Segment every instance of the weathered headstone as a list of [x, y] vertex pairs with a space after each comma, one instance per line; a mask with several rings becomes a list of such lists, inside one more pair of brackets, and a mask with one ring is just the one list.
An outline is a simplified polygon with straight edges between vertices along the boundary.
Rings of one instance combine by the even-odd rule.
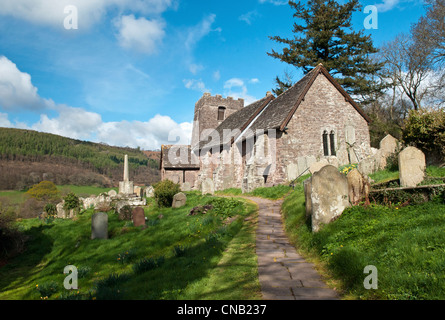
[[369, 198], [368, 198], [370, 190], [370, 185], [368, 181], [357, 169], [354, 169], [349, 172], [347, 176], [349, 192], [349, 199], [352, 205], [356, 205], [363, 200], [369, 203]]
[[396, 152], [398, 148], [398, 140], [392, 136], [390, 135], [386, 135], [380, 142], [380, 149], [384, 154], [388, 155], [392, 154]]
[[154, 196], [154, 190], [153, 186], [149, 186], [145, 189], [145, 193], [146, 197], [151, 198], [155, 197]]
[[377, 165], [376, 157], [378, 157], [378, 155], [374, 155], [364, 159], [359, 162], [357, 168], [362, 174], [367, 175], [374, 173], [378, 170], [378, 163]]
[[108, 216], [106, 213], [100, 212], [92, 215], [91, 239], [108, 239]]
[[212, 179], [208, 178], [202, 182], [201, 190], [202, 189], [202, 195], [209, 194], [213, 195], [215, 191], [214, 188], [214, 184]]
[[191, 184], [188, 182], [184, 182], [181, 187], [181, 191], [188, 192], [186, 191], [191, 191]]
[[61, 219], [65, 219], [66, 217], [66, 212], [64, 208], [64, 201], [62, 202], [57, 204], [56, 206], [57, 214], [57, 218]]
[[172, 208], [179, 208], [185, 205], [186, 203], [187, 198], [185, 194], [181, 192], [181, 193], [176, 194], [173, 199]]
[[311, 202], [312, 230], [315, 232], [319, 231], [322, 224], [327, 224], [337, 218], [343, 213], [344, 209], [350, 206], [348, 195], [348, 182], [346, 176], [338, 171], [336, 167], [329, 165], [327, 165], [317, 172], [311, 177], [311, 186], [310, 190]]
[[311, 178], [307, 178], [303, 183], [305, 196], [306, 218], [309, 218], [312, 212], [311, 193], [311, 189], [312, 187], [311, 182]]
[[426, 162], [424, 153], [420, 150], [414, 147], [407, 147], [399, 153], [399, 171], [400, 185], [403, 187], [415, 187], [424, 180], [425, 174]]
[[309, 170], [311, 174], [313, 174], [321, 169], [326, 166], [330, 164], [329, 163], [327, 159], [323, 159], [323, 160], [316, 162], [311, 165]]
[[117, 192], [115, 190], [111, 190], [108, 192], [108, 196], [112, 197], [116, 197], [117, 196]]
[[134, 186], [133, 191], [134, 195], [135, 193], [137, 197], [142, 197], [143, 193], [141, 192], [143, 191], [141, 187], [137, 186]]
[[144, 209], [141, 207], [137, 207], [133, 209], [132, 214], [133, 225], [136, 227], [143, 226], [145, 226], [145, 216]]

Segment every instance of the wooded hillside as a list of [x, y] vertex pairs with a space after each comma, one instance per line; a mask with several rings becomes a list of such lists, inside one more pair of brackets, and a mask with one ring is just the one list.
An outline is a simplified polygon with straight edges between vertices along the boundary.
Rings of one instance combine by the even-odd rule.
[[116, 147], [62, 137], [57, 135], [27, 130], [4, 128], [0, 128], [0, 190], [25, 189], [43, 180], [49, 180], [59, 185], [67, 184], [86, 185], [95, 185], [107, 187], [117, 186], [118, 181], [122, 180], [124, 155], [128, 153], [130, 170], [130, 178], [137, 184], [151, 184], [159, 180], [159, 174], [158, 170], [159, 164], [156, 152], [145, 152], [138, 149]]

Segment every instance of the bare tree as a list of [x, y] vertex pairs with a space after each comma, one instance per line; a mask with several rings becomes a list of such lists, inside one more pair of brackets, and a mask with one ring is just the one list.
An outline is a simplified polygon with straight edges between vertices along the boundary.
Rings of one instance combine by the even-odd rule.
[[394, 40], [384, 45], [381, 49], [382, 56], [386, 64], [385, 68], [388, 79], [393, 82], [393, 85], [400, 87], [403, 92], [410, 100], [415, 110], [421, 109], [422, 101], [429, 92], [429, 88], [423, 85], [428, 77], [431, 77], [432, 73], [431, 63], [429, 57], [429, 48], [425, 46], [421, 46], [413, 41], [413, 40], [408, 34], [399, 34]]

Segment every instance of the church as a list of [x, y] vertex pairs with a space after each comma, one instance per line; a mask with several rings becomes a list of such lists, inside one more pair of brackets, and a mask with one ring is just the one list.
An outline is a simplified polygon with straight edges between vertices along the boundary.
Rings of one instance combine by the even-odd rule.
[[245, 107], [243, 99], [224, 98], [220, 95], [212, 96], [208, 93], [204, 94], [195, 106], [194, 121], [191, 145], [176, 145], [162, 146], [160, 167], [162, 180], [167, 179], [182, 185], [185, 190], [202, 190], [206, 194], [211, 184], [211, 191], [222, 190], [229, 188], [241, 188], [243, 192], [249, 192], [259, 187], [287, 184], [307, 173], [312, 164], [322, 161], [338, 166], [358, 162], [371, 154], [369, 127], [370, 119], [360, 107], [329, 73], [321, 63], [307, 74], [303, 78], [282, 94], [276, 97], [269, 92], [261, 99]]

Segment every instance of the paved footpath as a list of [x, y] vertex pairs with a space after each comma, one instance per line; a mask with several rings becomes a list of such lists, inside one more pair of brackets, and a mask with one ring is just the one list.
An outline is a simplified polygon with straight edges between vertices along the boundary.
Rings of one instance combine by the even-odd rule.
[[265, 199], [248, 197], [259, 205], [259, 215], [258, 226], [256, 236], [256, 251], [258, 258], [258, 263], [259, 279], [264, 300], [325, 300], [340, 299], [335, 291], [328, 288], [314, 268], [313, 264], [307, 262], [298, 254], [293, 246], [289, 242], [284, 231], [280, 212], [282, 201], [274, 201]]

